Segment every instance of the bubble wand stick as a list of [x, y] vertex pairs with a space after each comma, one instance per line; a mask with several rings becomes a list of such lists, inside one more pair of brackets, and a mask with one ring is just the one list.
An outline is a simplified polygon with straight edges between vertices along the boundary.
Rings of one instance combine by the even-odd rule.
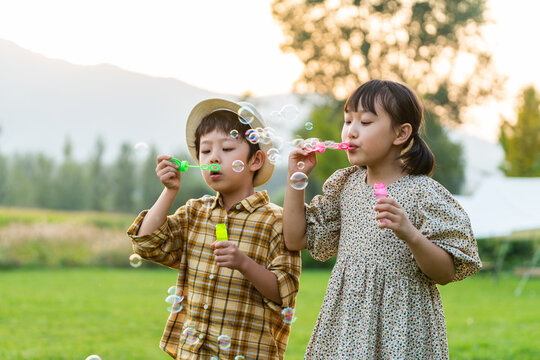
[[178, 166], [178, 170], [182, 172], [187, 171], [189, 167], [190, 168], [200, 168], [201, 170], [220, 171], [220, 165], [218, 164], [212, 164], [208, 165], [204, 164], [199, 166], [191, 165], [190, 166], [186, 160], [182, 161], [178, 159], [174, 158], [167, 159], [174, 163]]
[[323, 153], [327, 149], [335, 149], [348, 150], [349, 148], [349, 144], [345, 142], [339, 143], [335, 143], [331, 145], [327, 145], [323, 142], [317, 142], [312, 145], [310, 145], [311, 149], [307, 149], [308, 154], [309, 153], [314, 152]]

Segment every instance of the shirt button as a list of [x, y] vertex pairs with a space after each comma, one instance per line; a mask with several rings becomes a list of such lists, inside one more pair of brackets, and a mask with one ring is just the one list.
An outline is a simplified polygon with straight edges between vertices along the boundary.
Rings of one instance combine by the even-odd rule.
[[210, 275], [209, 278], [211, 281], [214, 277], [214, 275]]
[[236, 204], [236, 209], [239, 210], [240, 210], [242, 206], [239, 204], [237, 206]]
[[206, 304], [205, 303], [203, 307], [205, 310], [208, 309], [208, 305]]

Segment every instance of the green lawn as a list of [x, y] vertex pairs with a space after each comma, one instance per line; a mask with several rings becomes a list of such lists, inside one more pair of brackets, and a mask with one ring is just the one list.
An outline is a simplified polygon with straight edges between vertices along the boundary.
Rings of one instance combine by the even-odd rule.
[[[17, 270], [0, 272], [0, 359], [84, 359], [91, 354], [99, 354], [103, 360], [138, 359], [169, 359], [157, 346], [167, 314], [165, 299], [168, 287], [174, 284], [177, 275], [173, 270], [123, 269], [98, 269], [86, 268], [55, 270]], [[508, 275], [495, 284], [490, 276], [483, 275], [441, 288], [446, 313], [451, 359], [540, 359], [540, 279], [530, 280], [519, 298], [513, 295], [519, 279]], [[297, 308], [298, 321], [293, 324], [286, 359], [301, 359], [322, 301], [329, 273], [320, 271], [306, 271], [302, 276]]]

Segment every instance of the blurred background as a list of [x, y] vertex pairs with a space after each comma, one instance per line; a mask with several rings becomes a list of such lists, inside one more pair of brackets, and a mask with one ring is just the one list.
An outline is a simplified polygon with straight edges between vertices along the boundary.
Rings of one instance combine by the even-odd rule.
[[[469, 213], [485, 267], [478, 276], [440, 288], [446, 312], [451, 359], [540, 359], [540, 310], [540, 92], [540, 50], [533, 40], [540, 34], [539, 3], [533, 1], [471, 0], [270, 0], [134, 1], [0, 0], [0, 359], [75, 359], [97, 354], [103, 359], [167, 359], [157, 346], [167, 314], [163, 300], [176, 278], [175, 272], [145, 262], [139, 267], [130, 266], [131, 243], [124, 233], [140, 210], [151, 207], [163, 187], [154, 173], [156, 155], [169, 154], [190, 161], [185, 142], [185, 120], [194, 104], [211, 96], [252, 102], [286, 145], [296, 138], [340, 141], [344, 101], [355, 88], [369, 79], [383, 78], [406, 83], [420, 95], [425, 107], [426, 127], [423, 135], [438, 161], [434, 177], [450, 190]], [[304, 274], [286, 359], [301, 359], [317, 315], [334, 260], [319, 264], [303, 253]], [[349, 165], [343, 151], [328, 151], [319, 155], [319, 164], [309, 178], [308, 199], [320, 192], [323, 181], [336, 170]], [[175, 208], [192, 198], [212, 193], [196, 169], [185, 173]], [[264, 186], [275, 203], [282, 204], [286, 181], [287, 146], [282, 147], [272, 180]]]

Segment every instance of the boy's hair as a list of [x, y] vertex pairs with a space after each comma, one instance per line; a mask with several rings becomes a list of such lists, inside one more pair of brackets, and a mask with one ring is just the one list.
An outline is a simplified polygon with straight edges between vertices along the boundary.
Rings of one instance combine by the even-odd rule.
[[[238, 130], [238, 136], [242, 138], [249, 146], [248, 161], [260, 148], [257, 143], [254, 144], [247, 140], [246, 136], [246, 132], [252, 129], [249, 125], [240, 122], [238, 115], [228, 110], [218, 110], [207, 115], [202, 119], [195, 132], [195, 139], [194, 144], [196, 151], [197, 160], [199, 160], [200, 141], [202, 136], [216, 130], [221, 131], [228, 135], [233, 130]], [[254, 177], [256, 176], [258, 171], [256, 171]]]
[[413, 175], [424, 175], [432, 176], [435, 164], [434, 156], [429, 147], [419, 135], [419, 130], [425, 126], [422, 106], [416, 94], [406, 85], [387, 80], [371, 80], [358, 87], [346, 102], [344, 108], [345, 112], [353, 111], [357, 113], [359, 104], [361, 105], [362, 109], [376, 114], [375, 105], [377, 102], [390, 116], [393, 126], [397, 126], [408, 123], [412, 125], [412, 133], [402, 147], [407, 150], [401, 154], [399, 158], [403, 161], [403, 166], [406, 172]]

